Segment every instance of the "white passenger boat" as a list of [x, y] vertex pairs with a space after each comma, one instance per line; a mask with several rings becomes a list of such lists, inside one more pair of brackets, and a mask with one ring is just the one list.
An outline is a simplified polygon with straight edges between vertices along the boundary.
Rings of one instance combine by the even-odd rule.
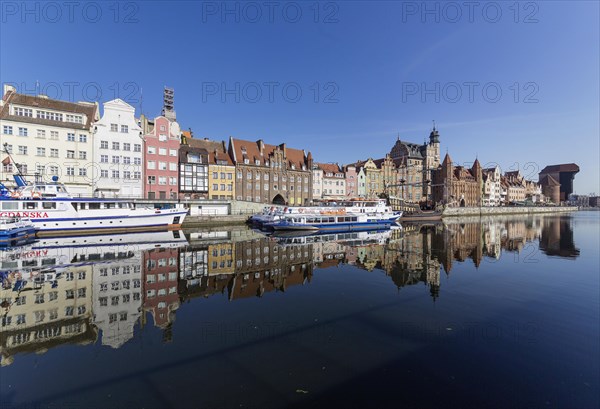
[[36, 231], [35, 225], [29, 220], [16, 217], [0, 217], [0, 247], [8, 247], [21, 244], [26, 243], [35, 239]]
[[297, 216], [312, 215], [325, 215], [366, 214], [378, 216], [381, 219], [387, 219], [394, 222], [402, 216], [402, 212], [399, 211], [395, 212], [391, 207], [387, 205], [385, 199], [366, 200], [360, 199], [355, 200], [333, 201], [322, 202], [319, 206], [280, 207], [274, 206], [269, 208], [265, 207], [262, 212], [251, 217], [249, 222], [263, 226], [270, 226], [275, 222]]
[[156, 209], [152, 207], [139, 205], [132, 201], [120, 199], [78, 198], [70, 196], [64, 185], [56, 180], [51, 183], [38, 183], [23, 185], [13, 193], [7, 192], [0, 197], [0, 217], [7, 217], [28, 218], [39, 230], [39, 235], [108, 234], [124, 232], [156, 230], [165, 230], [179, 228], [187, 214], [187, 209], [179, 207], [168, 209]]
[[337, 232], [367, 230], [388, 229], [395, 223], [395, 219], [387, 218], [377, 214], [345, 213], [340, 212], [336, 214], [309, 214], [287, 215], [276, 221], [267, 225], [276, 231], [322, 231]]

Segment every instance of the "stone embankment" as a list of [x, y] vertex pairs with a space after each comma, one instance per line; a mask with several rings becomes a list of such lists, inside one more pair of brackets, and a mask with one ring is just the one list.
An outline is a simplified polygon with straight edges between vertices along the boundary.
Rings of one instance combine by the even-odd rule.
[[548, 214], [572, 212], [579, 209], [576, 207], [537, 207], [533, 206], [523, 207], [515, 207], [511, 206], [509, 207], [470, 207], [446, 208], [443, 212], [442, 217], [444, 218], [448, 217], [481, 216], [508, 215]]

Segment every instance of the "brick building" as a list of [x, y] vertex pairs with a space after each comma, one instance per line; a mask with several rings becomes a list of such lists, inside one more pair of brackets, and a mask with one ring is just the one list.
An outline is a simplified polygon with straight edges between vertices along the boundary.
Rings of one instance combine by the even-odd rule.
[[285, 143], [278, 145], [265, 144], [261, 139], [255, 142], [237, 139], [230, 137], [228, 151], [236, 168], [235, 189], [237, 200], [252, 201], [262, 203], [270, 203], [296, 205], [305, 205], [310, 203], [313, 197], [312, 186], [312, 174], [313, 162], [311, 153], [305, 154], [304, 150], [288, 148]]
[[460, 166], [453, 166], [450, 156], [447, 153], [442, 164], [437, 170], [432, 173], [433, 180], [432, 198], [435, 203], [440, 203], [455, 207], [470, 207], [481, 206], [483, 184], [482, 169], [477, 158], [470, 169]]

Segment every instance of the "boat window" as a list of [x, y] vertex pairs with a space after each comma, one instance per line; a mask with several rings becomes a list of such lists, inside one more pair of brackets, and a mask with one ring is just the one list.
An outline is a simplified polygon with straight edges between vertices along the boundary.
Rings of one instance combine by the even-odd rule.
[[44, 258], [46, 259], [42, 259], [41, 265], [45, 266], [46, 265], [52, 265], [56, 264], [56, 259], [54, 258]]
[[79, 203], [79, 209], [82, 210], [86, 208], [86, 203]]
[[333, 223], [335, 222], [335, 218], [333, 217], [329, 217], [328, 220], [329, 223]]
[[35, 202], [26, 202], [25, 205], [25, 209], [35, 209], [37, 207], [37, 203]]
[[74, 209], [77, 210], [78, 208], [77, 203], [73, 203], [73, 201], [71, 204]]
[[351, 218], [352, 220], [350, 221], [355, 221], [353, 222], [357, 221], [357, 217], [353, 217]]
[[111, 209], [116, 208], [116, 203], [106, 203], [105, 206], [106, 209]]
[[32, 267], [37, 266], [37, 260], [33, 259], [35, 260], [25, 260], [22, 262], [22, 266], [25, 267]]
[[89, 208], [90, 210], [95, 209], [100, 209], [100, 203], [89, 203]]
[[45, 209], [55, 209], [56, 207], [56, 203], [52, 202], [42, 202], [42, 208]]
[[18, 203], [14, 202], [3, 202], [2, 205], [2, 209], [5, 210], [13, 210], [18, 209]]

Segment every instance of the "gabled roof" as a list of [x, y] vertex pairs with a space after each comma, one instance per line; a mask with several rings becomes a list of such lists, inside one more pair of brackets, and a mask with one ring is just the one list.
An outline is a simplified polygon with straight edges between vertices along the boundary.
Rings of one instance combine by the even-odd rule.
[[190, 147], [202, 149], [206, 150], [208, 153], [208, 163], [212, 165], [217, 164], [217, 161], [224, 161], [228, 165], [233, 166], [233, 162], [231, 158], [227, 152], [225, 148], [225, 142], [213, 141], [206, 139], [196, 139], [192, 138], [187, 140]]
[[[44, 125], [62, 127], [66, 127], [74, 129], [89, 129], [92, 123], [98, 119], [98, 114], [97, 105], [92, 103], [76, 103], [36, 96], [15, 93], [11, 92], [6, 98], [6, 100], [0, 111], [0, 119]], [[32, 117], [27, 117], [10, 115], [9, 106], [12, 104], [28, 107], [35, 109], [46, 109], [56, 111], [85, 115], [87, 120], [84, 124], [57, 121]]]
[[277, 149], [281, 150], [285, 150], [285, 159], [287, 160], [288, 166], [294, 165], [297, 169], [301, 169], [303, 165], [307, 165], [307, 159], [305, 159], [304, 151], [299, 149], [289, 148], [285, 144], [277, 145], [264, 144], [261, 140], [254, 142], [240, 139], [230, 138], [231, 147], [233, 150], [236, 161], [241, 162], [247, 158], [253, 165], [257, 159], [261, 166], [266, 166], [265, 162]]
[[339, 173], [343, 173], [343, 172], [337, 164], [323, 163], [317, 163], [316, 166], [324, 172], [327, 173], [334, 173], [332, 174]]

